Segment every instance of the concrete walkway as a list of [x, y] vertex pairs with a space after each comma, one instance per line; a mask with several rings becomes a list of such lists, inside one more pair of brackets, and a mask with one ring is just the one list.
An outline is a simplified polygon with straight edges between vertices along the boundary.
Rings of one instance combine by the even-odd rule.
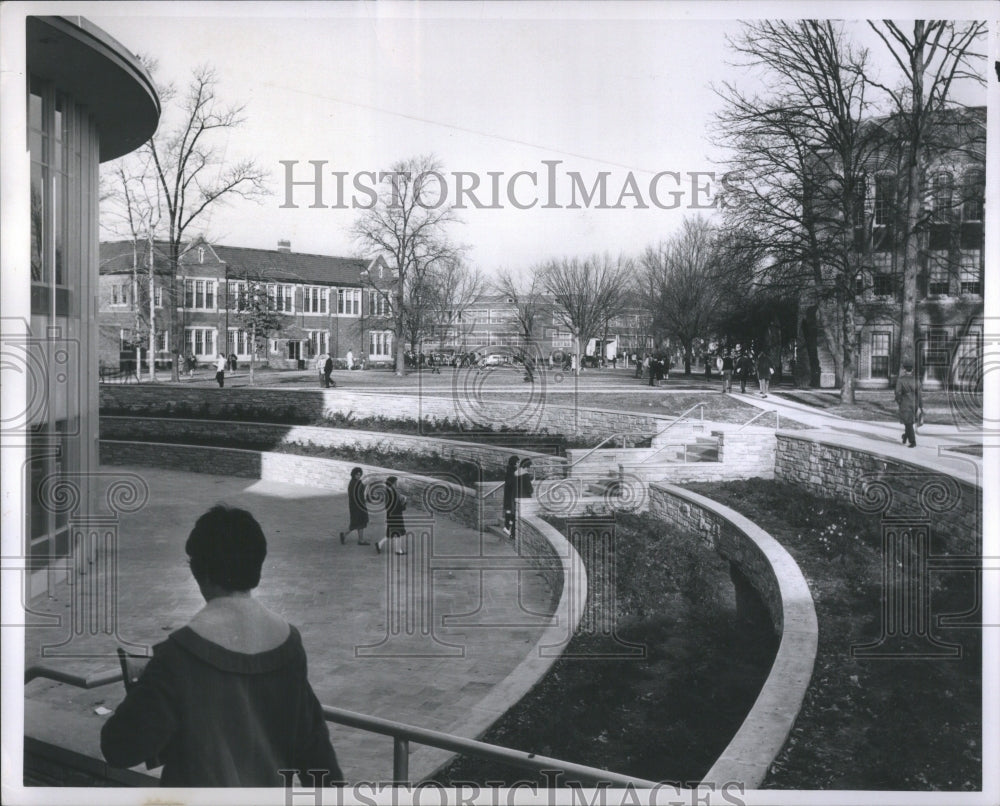
[[[25, 666], [39, 663], [83, 675], [117, 668], [116, 644], [137, 652], [184, 625], [203, 604], [187, 565], [183, 544], [198, 515], [219, 501], [248, 508], [261, 522], [269, 543], [261, 583], [254, 596], [302, 630], [311, 681], [321, 703], [442, 731], [460, 731], [485, 697], [510, 675], [528, 674], [519, 667], [550, 623], [554, 596], [537, 571], [503, 567], [515, 555], [511, 544], [437, 518], [428, 552], [436, 568], [418, 579], [418, 590], [402, 590], [389, 576], [397, 567], [370, 546], [341, 545], [334, 533], [347, 526], [347, 496], [294, 485], [146, 468], [104, 467], [110, 478], [134, 475], [148, 484], [149, 501], [136, 512], [121, 515], [117, 523], [117, 550], [100, 557], [96, 572], [70, 578], [81, 587], [69, 586], [64, 571], [54, 575], [50, 596], [27, 615]], [[124, 694], [121, 683], [85, 690], [38, 679], [25, 688], [26, 733], [99, 758], [99, 731], [104, 718], [95, 709], [114, 709]], [[331, 735], [348, 780], [391, 781], [392, 739], [332, 725]], [[411, 779], [418, 780], [437, 759], [421, 754], [411, 758]], [[374, 539], [384, 527], [382, 514], [375, 514], [367, 536]], [[103, 624], [117, 618], [117, 637], [105, 634]], [[412, 546], [404, 562], [420, 556], [419, 546]], [[109, 556], [117, 565], [102, 571]], [[423, 513], [413, 512], [413, 524]]]
[[876, 449], [899, 459], [935, 470], [944, 468], [975, 479], [982, 483], [983, 457], [972, 454], [955, 452], [956, 447], [975, 445], [982, 446], [985, 458], [995, 463], [1000, 456], [998, 434], [993, 434], [991, 439], [985, 439], [982, 432], [972, 431], [945, 424], [928, 424], [917, 428], [917, 447], [912, 449], [902, 444], [903, 426], [896, 422], [856, 420], [829, 413], [799, 402], [785, 399], [779, 390], [770, 393], [766, 399], [755, 393], [733, 394], [739, 400], [764, 410], [776, 410], [780, 417], [794, 420], [824, 432], [824, 436], [837, 438], [846, 443]]

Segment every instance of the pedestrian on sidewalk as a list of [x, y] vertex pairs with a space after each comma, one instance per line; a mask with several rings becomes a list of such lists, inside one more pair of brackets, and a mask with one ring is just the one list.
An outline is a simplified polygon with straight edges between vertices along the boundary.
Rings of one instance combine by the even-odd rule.
[[774, 369], [767, 352], [766, 348], [762, 348], [757, 358], [756, 365], [756, 369], [760, 390], [762, 397], [766, 398], [771, 378], [774, 372]]
[[340, 544], [345, 544], [346, 536], [352, 532], [357, 532], [357, 545], [370, 545], [370, 541], [364, 540], [364, 532], [369, 522], [369, 515], [367, 507], [367, 491], [362, 479], [363, 471], [361, 467], [356, 467], [351, 470], [351, 475], [347, 490], [349, 509], [349, 525], [347, 530], [339, 533]]
[[920, 386], [913, 374], [913, 362], [908, 360], [902, 364], [902, 371], [897, 381], [894, 396], [898, 405], [900, 421], [904, 424], [904, 432], [902, 436], [902, 442], [912, 448], [916, 446], [915, 438], [914, 423], [922, 412], [922, 404]]
[[747, 381], [749, 380], [754, 368], [754, 362], [748, 350], [743, 350], [740, 354], [736, 362], [736, 372], [740, 380], [741, 394], [745, 394]]
[[259, 583], [267, 546], [261, 527], [249, 511], [217, 505], [198, 519], [185, 544], [191, 572], [206, 603], [190, 622], [157, 645], [140, 678], [129, 687], [124, 700], [101, 728], [101, 750], [109, 765], [126, 769], [147, 761], [152, 766], [163, 765], [160, 787], [276, 787], [289, 785], [279, 771], [295, 769], [303, 787], [344, 783], [320, 704], [307, 678], [307, 659], [298, 630], [254, 599], [251, 592]]
[[332, 356], [328, 355], [324, 363], [323, 370], [323, 376], [324, 388], [329, 388], [336, 385], [331, 376], [334, 368], [334, 363]]
[[734, 363], [731, 351], [727, 349], [722, 359], [722, 391], [724, 394], [732, 392], [732, 379], [734, 368]]
[[224, 377], [228, 362], [225, 356], [221, 353], [219, 353], [216, 364], [216, 374], [215, 378], [220, 389], [224, 387]]
[[504, 532], [513, 539], [515, 523], [515, 500], [517, 496], [517, 473], [519, 461], [517, 455], [512, 455], [508, 460], [505, 473], [503, 496]]
[[386, 535], [375, 543], [376, 552], [381, 554], [382, 548], [388, 540], [391, 544], [396, 555], [406, 555], [405, 545], [402, 541], [406, 534], [403, 516], [407, 501], [406, 496], [397, 490], [397, 476], [389, 476], [386, 481]]

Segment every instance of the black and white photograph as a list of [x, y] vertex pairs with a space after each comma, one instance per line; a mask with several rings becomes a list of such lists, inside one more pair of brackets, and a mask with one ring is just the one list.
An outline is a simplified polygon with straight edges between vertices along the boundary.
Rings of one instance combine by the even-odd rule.
[[754, 804], [1000, 804], [1000, 509], [989, 490], [1000, 491], [1000, 7], [990, 2], [367, 2], [7, 0], [0, 4], [0, 518], [2, 525], [2, 801], [6, 804], [571, 804], [575, 806], [750, 806]]

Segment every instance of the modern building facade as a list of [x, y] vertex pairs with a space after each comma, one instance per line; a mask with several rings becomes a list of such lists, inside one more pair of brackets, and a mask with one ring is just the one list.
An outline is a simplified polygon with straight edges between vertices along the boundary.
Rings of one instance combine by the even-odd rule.
[[[196, 242], [184, 246], [175, 279], [168, 267], [166, 244], [122, 241], [101, 243], [100, 290], [100, 360], [105, 367], [118, 368], [138, 350], [141, 364], [148, 358], [149, 330], [152, 322], [156, 363], [168, 368], [176, 352], [201, 364], [214, 363], [218, 355], [235, 356], [239, 365], [251, 362], [253, 325], [251, 297], [255, 294], [267, 295], [266, 309], [274, 312], [281, 327], [267, 333], [255, 359], [274, 368], [305, 368], [309, 361], [324, 353], [343, 358], [350, 351], [358, 360], [391, 361], [393, 345], [392, 332], [384, 319], [380, 297], [371, 291], [371, 278], [387, 277], [384, 261], [291, 252], [291, 242], [280, 240], [275, 250], [257, 249]], [[152, 290], [149, 281], [149, 264], [153, 265]], [[168, 303], [175, 294], [177, 305]]]
[[[7, 69], [16, 58], [16, 48], [4, 50], [3, 99], [6, 126], [1, 150], [4, 175], [2, 206], [3, 409], [2, 448], [5, 540], [16, 530], [22, 535], [29, 597], [45, 590], [53, 572], [72, 550], [68, 508], [59, 506], [59, 494], [75, 496], [77, 513], [91, 511], [90, 478], [98, 469], [98, 359], [97, 355], [98, 235], [98, 164], [132, 151], [154, 134], [160, 115], [159, 99], [149, 76], [130, 50], [84, 19], [77, 17], [29, 17], [19, 19], [7, 8], [4, 26], [24, 25], [23, 70]], [[5, 541], [5, 556], [13, 553]]]

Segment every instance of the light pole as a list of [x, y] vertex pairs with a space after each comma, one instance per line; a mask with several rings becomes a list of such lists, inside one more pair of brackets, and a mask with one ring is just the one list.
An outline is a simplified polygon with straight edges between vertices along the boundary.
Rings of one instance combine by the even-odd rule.
[[359, 277], [362, 283], [362, 296], [360, 308], [361, 317], [360, 326], [359, 360], [363, 360], [366, 365], [368, 355], [365, 337], [365, 298], [367, 289], [366, 286], [369, 280], [370, 274], [366, 267], [359, 272]]

